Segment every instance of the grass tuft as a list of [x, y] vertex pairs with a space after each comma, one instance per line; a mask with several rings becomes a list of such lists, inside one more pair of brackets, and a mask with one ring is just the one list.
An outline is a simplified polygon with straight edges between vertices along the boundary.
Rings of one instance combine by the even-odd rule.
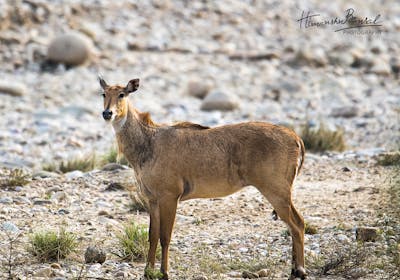
[[321, 123], [318, 129], [311, 128], [309, 124], [304, 125], [301, 134], [304, 144], [306, 149], [316, 152], [333, 151], [342, 151], [345, 149], [345, 145], [344, 134], [342, 130], [330, 131], [332, 130], [327, 129], [323, 123]]
[[41, 261], [58, 261], [67, 257], [71, 253], [75, 250], [78, 244], [76, 240], [76, 236], [72, 233], [68, 232], [63, 228], [61, 228], [58, 233], [54, 231], [38, 232], [33, 234], [30, 238], [30, 246], [28, 250]]
[[318, 233], [318, 231], [317, 227], [313, 225], [306, 222], [305, 223], [305, 234], [308, 234], [313, 235]]
[[108, 151], [107, 153], [103, 155], [101, 160], [101, 164], [104, 165], [108, 163], [117, 163], [125, 165], [127, 165], [129, 164], [125, 157], [121, 155], [119, 157], [118, 148], [114, 146], [112, 146]]
[[42, 169], [46, 171], [52, 172], [65, 173], [77, 170], [79, 170], [83, 172], [87, 172], [93, 170], [97, 165], [96, 157], [95, 154], [89, 154], [91, 155], [82, 156], [74, 158], [69, 159], [65, 161], [61, 161], [59, 164], [53, 163], [48, 163], [42, 166]]
[[379, 156], [377, 163], [382, 166], [400, 166], [400, 152], [394, 152], [392, 153], [386, 153]]
[[[119, 243], [119, 251], [117, 254], [121, 259], [132, 261], [144, 261], [146, 260], [149, 247], [149, 239], [148, 228], [143, 225], [137, 225], [135, 222], [124, 227], [123, 233], [117, 236]], [[157, 251], [157, 256], [161, 255], [160, 254], [159, 245]]]
[[3, 188], [14, 188], [12, 187], [27, 185], [25, 184], [29, 183], [30, 176], [27, 174], [21, 169], [12, 169], [14, 170], [10, 170], [4, 179], [0, 180], [0, 187]]

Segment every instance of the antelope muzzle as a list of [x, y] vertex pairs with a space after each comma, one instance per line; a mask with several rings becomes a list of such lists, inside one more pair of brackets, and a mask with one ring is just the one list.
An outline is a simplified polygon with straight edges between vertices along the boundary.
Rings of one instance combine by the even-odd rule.
[[108, 121], [111, 120], [112, 114], [113, 114], [112, 111], [111, 111], [108, 109], [106, 109], [102, 114], [104, 119]]

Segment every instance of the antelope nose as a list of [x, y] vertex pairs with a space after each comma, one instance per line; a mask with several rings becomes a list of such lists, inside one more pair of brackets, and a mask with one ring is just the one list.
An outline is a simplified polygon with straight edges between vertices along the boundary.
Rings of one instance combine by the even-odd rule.
[[112, 111], [111, 111], [108, 109], [106, 109], [102, 114], [104, 119], [106, 120], [110, 120], [112, 116]]

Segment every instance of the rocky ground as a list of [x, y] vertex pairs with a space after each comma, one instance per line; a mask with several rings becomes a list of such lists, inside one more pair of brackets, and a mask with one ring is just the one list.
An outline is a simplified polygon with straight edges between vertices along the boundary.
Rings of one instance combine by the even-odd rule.
[[[306, 251], [311, 277], [335, 279], [358, 277], [365, 279], [393, 279], [391, 258], [384, 246], [394, 246], [384, 233], [377, 242], [368, 242], [363, 248], [381, 261], [380, 265], [349, 269], [345, 272], [322, 276], [317, 272], [329, 255], [356, 247], [354, 228], [362, 226], [378, 226], [383, 232], [387, 232], [382, 207], [388, 184], [389, 169], [375, 166], [377, 154], [399, 149], [400, 54], [400, 6], [381, 1], [336, 1], [328, 4], [313, 0], [294, 5], [287, 1], [220, 1], [216, 2], [154, 1], [0, 1], [0, 112], [4, 115], [0, 127], [0, 162], [2, 178], [6, 178], [9, 169], [23, 168], [31, 177], [46, 165], [94, 153], [101, 157], [114, 143], [112, 130], [101, 118], [102, 104], [97, 77], [99, 73], [110, 83], [125, 83], [132, 78], [141, 78], [140, 89], [130, 99], [139, 110], [150, 111], [155, 121], [165, 123], [186, 120], [212, 126], [248, 120], [259, 120], [290, 125], [298, 131], [304, 123], [317, 126], [322, 122], [330, 129], [343, 129], [347, 146], [344, 153], [308, 154], [303, 174], [296, 183], [295, 201], [308, 222], [318, 227], [318, 233], [306, 237]], [[115, 246], [115, 236], [125, 223], [132, 220], [147, 224], [147, 215], [129, 212], [130, 198], [125, 190], [105, 191], [110, 182], [128, 182], [130, 171], [75, 172], [50, 178], [38, 178], [14, 190], [5, 188], [0, 191], [0, 223], [11, 222], [23, 232], [17, 244], [16, 259], [20, 262], [15, 271], [22, 279], [53, 275], [70, 279], [79, 275], [84, 249], [91, 244], [101, 244], [107, 250], [108, 260], [104, 264], [84, 267], [85, 277], [134, 278], [142, 273], [143, 263], [125, 263], [111, 253]], [[270, 279], [286, 278], [289, 270], [290, 242], [282, 222], [269, 219], [270, 206], [253, 188], [227, 198], [184, 202], [180, 207], [172, 247], [172, 277], [189, 280], [195, 276], [225, 279], [241, 276], [246, 263], [265, 262]], [[55, 229], [62, 225], [79, 235], [81, 247], [75, 256], [60, 263], [60, 269], [51, 268], [29, 256], [25, 249], [29, 233], [42, 229]], [[322, 18], [343, 17], [350, 6], [358, 17], [375, 18], [379, 13], [381, 26], [371, 34], [335, 32], [336, 26], [303, 28], [297, 20], [305, 10], [320, 13]], [[7, 240], [2, 232], [1, 261], [5, 261], [7, 254]]]

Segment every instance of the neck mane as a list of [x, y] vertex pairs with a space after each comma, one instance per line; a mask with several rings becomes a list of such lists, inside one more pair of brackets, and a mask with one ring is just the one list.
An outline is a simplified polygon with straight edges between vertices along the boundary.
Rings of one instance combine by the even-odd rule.
[[142, 113], [137, 110], [128, 102], [126, 115], [120, 119], [114, 121], [113, 125], [116, 135], [119, 153], [124, 155], [135, 170], [142, 167], [146, 162], [152, 158], [154, 145], [153, 136], [156, 130], [159, 125], [153, 122], [149, 113]]

